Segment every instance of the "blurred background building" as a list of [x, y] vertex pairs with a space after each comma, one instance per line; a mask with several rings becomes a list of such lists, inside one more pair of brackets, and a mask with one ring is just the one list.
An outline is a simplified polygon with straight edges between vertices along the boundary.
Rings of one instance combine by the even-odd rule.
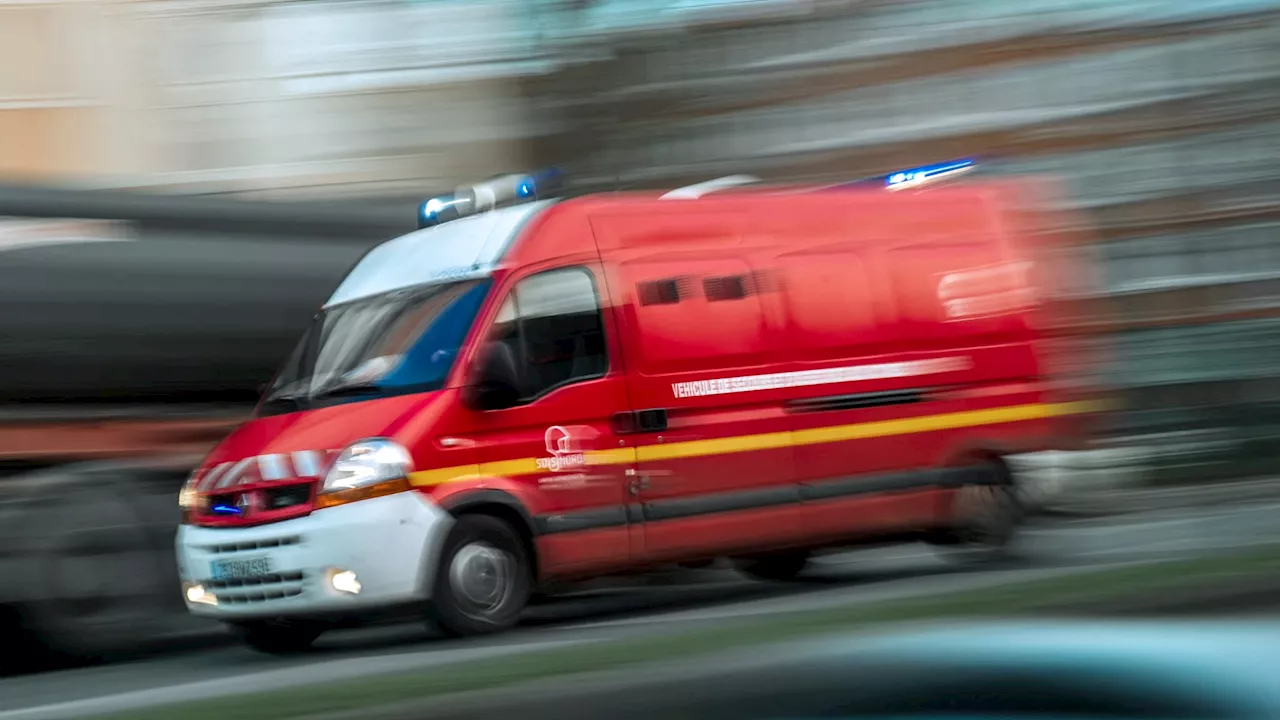
[[674, 13], [677, 3], [649, 3], [649, 13], [627, 12], [641, 3], [594, 4], [587, 17], [671, 18], [666, 26], [617, 24], [606, 34], [604, 60], [579, 73], [591, 90], [568, 93], [579, 108], [573, 115], [592, 144], [578, 171], [603, 185], [667, 185], [742, 171], [773, 179], [836, 179], [881, 173], [951, 157], [977, 155], [990, 175], [1048, 173], [1066, 182], [1070, 204], [1094, 224], [1087, 253], [1099, 270], [1099, 287], [1081, 288], [1088, 311], [1076, 330], [1102, 333], [1111, 360], [1099, 377], [1118, 391], [1126, 407], [1111, 427], [1150, 480], [1200, 479], [1268, 473], [1277, 469], [1269, 449], [1277, 432], [1278, 277], [1280, 250], [1276, 237], [1280, 176], [1274, 159], [1280, 150], [1280, 4], [1271, 0], [1230, 0], [1192, 3], [1173, 0], [925, 0], [916, 2], [738, 3], [735, 17]]
[[[0, 181], [275, 200], [356, 201], [393, 207], [473, 178], [552, 163], [567, 167], [582, 189], [657, 187], [745, 171], [770, 180], [842, 180], [957, 156], [978, 156], [988, 174], [1050, 173], [1065, 180], [1071, 201], [1097, 227], [1087, 251], [1101, 270], [1101, 288], [1083, 289], [1095, 311], [1080, 321], [1107, 332], [1112, 362], [1103, 374], [1131, 408], [1114, 432], [1167, 441], [1182, 454], [1197, 446], [1242, 458], [1241, 447], [1269, 442], [1277, 417], [1277, 374], [1270, 360], [1280, 348], [1277, 150], [1280, 146], [1280, 0], [487, 0], [2, 0], [0, 9]], [[1216, 459], [1190, 462], [1217, 474]]]
[[7, 178], [104, 187], [159, 189], [176, 192], [310, 197], [422, 192], [422, 188], [527, 164], [529, 148], [550, 129], [530, 107], [524, 83], [555, 68], [551, 48], [539, 42], [539, 26], [547, 21], [534, 2], [451, 1], [266, 2], [258, 0], [50, 0], [0, 3], [0, 170]]

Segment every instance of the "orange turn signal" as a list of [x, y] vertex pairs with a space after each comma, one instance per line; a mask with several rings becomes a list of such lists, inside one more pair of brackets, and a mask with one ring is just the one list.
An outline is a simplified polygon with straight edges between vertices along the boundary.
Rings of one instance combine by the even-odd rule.
[[318, 494], [315, 506], [317, 510], [390, 495], [408, 491], [412, 489], [407, 477], [365, 486]]

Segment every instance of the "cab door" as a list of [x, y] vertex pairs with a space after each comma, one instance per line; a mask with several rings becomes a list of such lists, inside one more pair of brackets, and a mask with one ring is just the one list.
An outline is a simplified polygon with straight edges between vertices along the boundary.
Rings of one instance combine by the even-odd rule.
[[633, 451], [619, 447], [620, 439], [610, 426], [613, 415], [628, 408], [626, 390], [617, 362], [614, 333], [599, 290], [603, 285], [599, 261], [594, 255], [590, 260], [523, 271], [507, 284], [506, 295], [488, 333], [487, 341], [501, 343], [512, 355], [519, 373], [520, 402], [512, 407], [475, 413], [472, 419], [482, 475], [520, 483], [521, 495], [534, 516], [541, 569], [547, 575], [585, 574], [619, 568], [632, 561], [625, 499]]

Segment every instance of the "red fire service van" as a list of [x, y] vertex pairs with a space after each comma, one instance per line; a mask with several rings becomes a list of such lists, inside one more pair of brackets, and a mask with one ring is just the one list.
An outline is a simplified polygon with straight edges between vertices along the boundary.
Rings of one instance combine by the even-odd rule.
[[182, 489], [184, 519], [176, 539], [183, 591], [191, 613], [227, 622], [252, 646], [267, 653], [306, 649], [325, 629], [406, 612], [417, 612], [451, 635], [470, 635], [512, 627], [531, 594], [545, 584], [727, 557], [755, 577], [780, 580], [798, 575], [816, 550], [863, 543], [922, 539], [974, 557], [997, 554], [1011, 539], [1020, 515], [1007, 455], [1050, 448], [1085, 404], [1056, 397], [1045, 368], [1036, 250], [1011, 209], [1025, 190], [1021, 182], [976, 182], [925, 189], [921, 183], [963, 168], [964, 163], [895, 174], [877, 183], [819, 188], [734, 186], [554, 199], [539, 186], [552, 176], [506, 176], [422, 204], [420, 230], [376, 246], [355, 266], [315, 317], [249, 420], [214, 450]]

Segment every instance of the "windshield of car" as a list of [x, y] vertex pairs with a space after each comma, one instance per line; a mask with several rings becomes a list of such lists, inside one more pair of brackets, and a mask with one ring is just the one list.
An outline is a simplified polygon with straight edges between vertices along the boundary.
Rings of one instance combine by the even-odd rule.
[[408, 287], [327, 307], [314, 317], [300, 342], [259, 405], [259, 415], [270, 415], [359, 400], [430, 391], [442, 388], [460, 348], [492, 282], [486, 278]]

